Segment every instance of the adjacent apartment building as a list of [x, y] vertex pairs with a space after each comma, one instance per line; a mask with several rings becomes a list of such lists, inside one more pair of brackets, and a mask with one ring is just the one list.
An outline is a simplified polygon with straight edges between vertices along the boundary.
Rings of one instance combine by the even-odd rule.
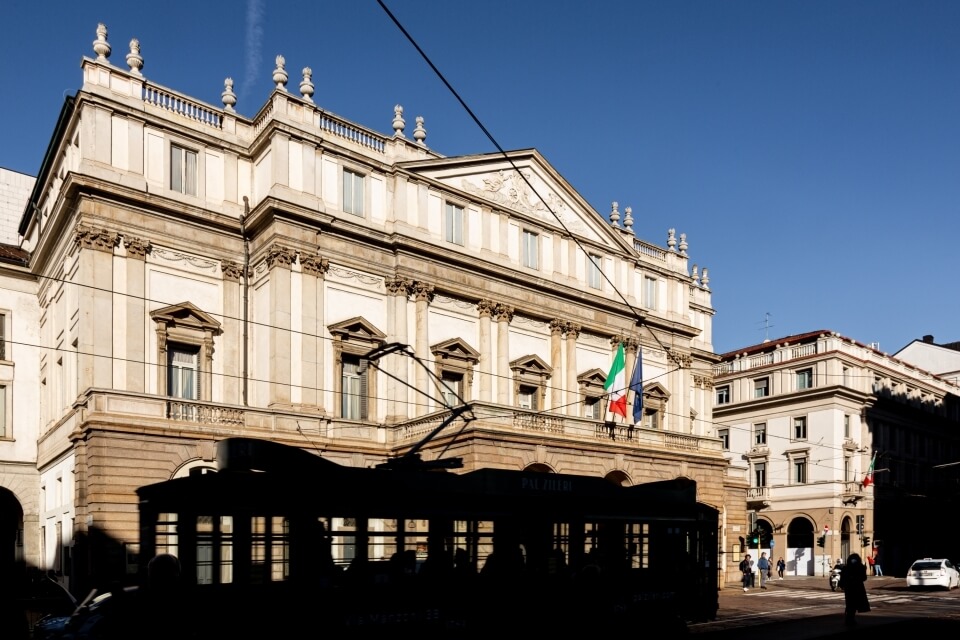
[[[715, 371], [714, 420], [725, 451], [733, 466], [743, 469], [749, 478], [747, 508], [759, 531], [757, 545], [775, 558], [784, 557], [789, 575], [820, 575], [830, 559], [845, 558], [852, 552], [878, 554], [887, 573], [903, 572], [914, 558], [933, 555], [951, 557], [945, 541], [921, 531], [947, 525], [950, 503], [956, 509], [956, 484], [944, 483], [956, 473], [941, 465], [960, 459], [960, 417], [957, 384], [831, 331], [822, 330], [769, 341], [722, 355]], [[744, 545], [751, 546], [751, 526], [742, 534]]]
[[[17, 230], [29, 255], [26, 315], [38, 327], [16, 373], [38, 388], [39, 401], [17, 412], [7, 433], [33, 440], [39, 497], [19, 497], [26, 536], [38, 536], [36, 563], [82, 585], [118, 578], [135, 569], [138, 546], [136, 487], [216, 467], [214, 443], [231, 435], [261, 437], [304, 447], [344, 464], [368, 467], [409, 449], [450, 414], [446, 406], [464, 398], [478, 419], [442, 432], [421, 451], [425, 459], [459, 455], [467, 468], [492, 467], [587, 474], [629, 484], [684, 476], [698, 481], [698, 499], [722, 510], [724, 527], [744, 528], [745, 481], [733, 475], [712, 425], [713, 318], [708, 273], [689, 262], [687, 236], [668, 230], [663, 247], [635, 238], [630, 207], [600, 216], [536, 150], [447, 158], [428, 147], [424, 118], [409, 128], [401, 106], [385, 114], [386, 135], [326, 111], [316, 104], [308, 67], [290, 90], [284, 58], [276, 58], [275, 90], [252, 117], [241, 116], [229, 77], [216, 107], [145, 79], [138, 42], [131, 40], [125, 69], [112, 63], [106, 27], [99, 25], [93, 56], [82, 61], [82, 88], [65, 102]], [[603, 384], [616, 349], [626, 344], [628, 371], [642, 348], [646, 414], [637, 426], [609, 420]], [[364, 358], [372, 349], [394, 343], [404, 344], [428, 369], [400, 353], [387, 354], [373, 366]]]

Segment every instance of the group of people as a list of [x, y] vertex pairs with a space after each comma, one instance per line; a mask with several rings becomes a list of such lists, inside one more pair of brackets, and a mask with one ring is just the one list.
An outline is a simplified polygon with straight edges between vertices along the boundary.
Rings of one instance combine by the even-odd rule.
[[[866, 593], [865, 583], [867, 578], [867, 568], [859, 554], [853, 552], [848, 558], [840, 573], [839, 587], [843, 590], [845, 602], [845, 622], [849, 625], [856, 625], [856, 613], [870, 612], [870, 606]], [[766, 581], [771, 578], [771, 564], [764, 551], [758, 561], [754, 562], [749, 554], [744, 557], [739, 566], [742, 576], [742, 583], [743, 591], [747, 592], [754, 584], [754, 567], [758, 570], [760, 577], [760, 589], [766, 589]], [[776, 562], [776, 568], [779, 578], [783, 579], [785, 563], [782, 557]], [[869, 559], [876, 575], [882, 575], [882, 571], [875, 557], [871, 555]]]
[[[742, 561], [739, 567], [742, 574], [742, 584], [744, 592], [747, 592], [751, 587], [755, 586], [755, 567], [760, 577], [760, 588], [765, 590], [767, 581], [772, 578], [772, 571], [774, 567], [768, 558], [766, 552], [762, 552], [760, 559], [754, 562], [748, 553]], [[775, 566], [779, 579], [783, 579], [786, 564], [782, 556], [780, 557]]]

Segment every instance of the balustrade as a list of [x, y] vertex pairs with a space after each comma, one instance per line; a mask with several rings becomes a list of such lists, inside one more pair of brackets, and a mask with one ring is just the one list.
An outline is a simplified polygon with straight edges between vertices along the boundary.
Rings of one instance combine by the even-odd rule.
[[152, 85], [144, 84], [142, 98], [144, 102], [185, 117], [219, 129], [222, 125], [222, 113], [216, 109]]

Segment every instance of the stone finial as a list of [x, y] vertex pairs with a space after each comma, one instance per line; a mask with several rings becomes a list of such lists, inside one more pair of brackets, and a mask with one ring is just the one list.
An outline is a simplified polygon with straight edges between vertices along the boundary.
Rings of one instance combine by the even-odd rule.
[[140, 44], [138, 39], [132, 38], [129, 44], [130, 51], [126, 56], [126, 61], [133, 75], [142, 76], [141, 70], [144, 63], [143, 58], [140, 54]]
[[108, 59], [112, 49], [107, 40], [108, 33], [107, 28], [103, 23], [99, 23], [96, 32], [98, 39], [93, 42], [93, 49], [97, 56], [97, 61], [102, 62], [106, 62]]
[[699, 285], [699, 269], [697, 264], [694, 264], [692, 268], [692, 277], [695, 285]]
[[675, 229], [671, 228], [672, 229], [668, 229], [668, 236], [667, 243], [669, 251], [674, 252], [676, 251], [676, 247], [677, 241], [676, 243], [675, 233], [676, 233]]
[[708, 270], [705, 266], [702, 271], [701, 282], [701, 286], [705, 289], [709, 289], [709, 281]]
[[405, 122], [403, 118], [403, 107], [397, 103], [394, 108], [394, 118], [392, 124], [396, 137], [405, 138], [404, 132]]
[[624, 223], [624, 228], [630, 231], [633, 231], [632, 227], [633, 223], [632, 211], [632, 207], [626, 206], [624, 212], [624, 218], [623, 225]]
[[276, 89], [286, 92], [285, 86], [289, 77], [285, 69], [285, 58], [281, 55], [277, 55], [275, 60], [276, 62], [276, 66], [272, 78], [276, 85]]
[[222, 102], [224, 106], [225, 111], [230, 112], [234, 112], [234, 106], [237, 101], [237, 97], [233, 90], [234, 80], [229, 77], [224, 79], [224, 90], [221, 95]]
[[300, 84], [300, 91], [303, 98], [308, 102], [313, 103], [312, 95], [314, 94], [314, 85], [311, 79], [312, 75], [312, 69], [309, 67], [304, 67], [302, 71], [303, 75], [303, 78]]
[[426, 130], [423, 125], [425, 119], [421, 116], [417, 116], [415, 120], [416, 122], [416, 126], [413, 135], [415, 139], [419, 144], [424, 145], [427, 134]]
[[681, 232], [680, 237], [679, 249], [680, 255], [686, 257], [687, 255], [686, 250], [687, 252], [688, 245], [686, 241], [686, 234]]
[[618, 210], [619, 203], [615, 201], [611, 203], [611, 210], [609, 218], [612, 226], [619, 227], [620, 214]]

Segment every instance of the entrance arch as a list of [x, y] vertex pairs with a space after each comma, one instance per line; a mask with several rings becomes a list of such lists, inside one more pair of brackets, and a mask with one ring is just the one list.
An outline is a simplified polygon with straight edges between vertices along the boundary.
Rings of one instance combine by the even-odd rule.
[[842, 520], [841, 524], [840, 549], [840, 560], [845, 562], [851, 552], [851, 544], [852, 522], [851, 518], [849, 516], [845, 516]]
[[812, 521], [805, 517], [799, 516], [791, 520], [787, 530], [786, 553], [787, 573], [791, 575], [808, 576], [814, 575], [815, 566], [813, 550], [814, 542], [814, 526]]
[[540, 463], [534, 463], [527, 466], [524, 470], [528, 472], [545, 473], [555, 473], [548, 465]]
[[24, 524], [23, 519], [24, 514], [21, 504], [14, 494], [7, 489], [0, 487], [0, 576], [9, 577], [19, 576], [24, 568], [23, 539]]

